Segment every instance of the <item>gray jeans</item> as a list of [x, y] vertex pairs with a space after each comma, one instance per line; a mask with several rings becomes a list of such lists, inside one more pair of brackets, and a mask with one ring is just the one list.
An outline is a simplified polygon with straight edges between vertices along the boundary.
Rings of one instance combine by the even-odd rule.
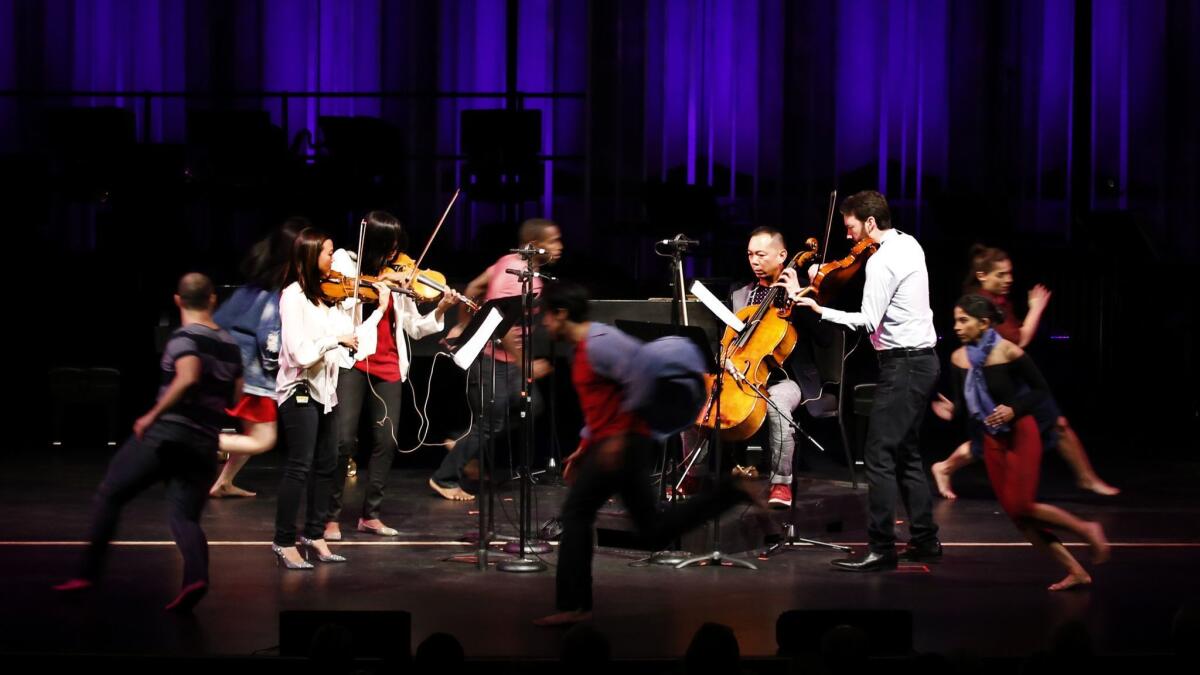
[[768, 393], [774, 406], [768, 404], [765, 431], [767, 435], [767, 446], [771, 459], [771, 484], [791, 485], [794, 452], [795, 448], [795, 435], [791, 425], [794, 413], [803, 399], [801, 389], [795, 381], [785, 380], [768, 386]]

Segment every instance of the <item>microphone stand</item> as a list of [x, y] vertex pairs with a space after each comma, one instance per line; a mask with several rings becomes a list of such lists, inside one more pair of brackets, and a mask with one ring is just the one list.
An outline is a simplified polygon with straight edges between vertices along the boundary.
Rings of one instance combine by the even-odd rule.
[[534, 428], [532, 394], [533, 387], [531, 341], [534, 307], [533, 278], [553, 279], [534, 270], [534, 258], [545, 250], [528, 247], [517, 251], [526, 259], [526, 269], [506, 269], [505, 272], [519, 277], [522, 284], [522, 311], [521, 412], [523, 431], [521, 461], [518, 469], [519, 491], [519, 541], [506, 545], [504, 551], [516, 557], [497, 563], [496, 570], [515, 573], [544, 572], [548, 567], [536, 556], [550, 551], [551, 547], [545, 542], [531, 537], [532, 525], [532, 477], [530, 473], [533, 455]]
[[[674, 510], [680, 497], [679, 487], [687, 473], [680, 475], [678, 471], [680, 464], [674, 460], [675, 448], [682, 450], [679, 435], [675, 434], [663, 444], [661, 472], [659, 476], [659, 491], [660, 501], [666, 501], [668, 510]], [[670, 254], [672, 281], [673, 283], [671, 325], [677, 335], [679, 327], [688, 325], [686, 301], [686, 289], [683, 270], [683, 256], [688, 244], [681, 242], [682, 234], [674, 240]], [[654, 552], [648, 559], [651, 564], [676, 566], [692, 557], [692, 553], [682, 549], [682, 542], [679, 536], [671, 543], [672, 549]], [[667, 501], [666, 494], [668, 477], [675, 484], [671, 498]]]

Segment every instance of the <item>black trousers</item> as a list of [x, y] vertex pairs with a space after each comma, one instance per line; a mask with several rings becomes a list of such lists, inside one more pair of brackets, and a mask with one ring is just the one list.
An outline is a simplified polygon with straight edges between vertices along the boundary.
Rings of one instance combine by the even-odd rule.
[[[695, 497], [660, 514], [657, 508], [657, 498], [652, 484], [651, 473], [659, 451], [657, 444], [645, 436], [626, 435], [621, 459], [613, 469], [601, 468], [598, 457], [604, 449], [595, 446], [584, 457], [564, 503], [561, 516], [563, 528], [558, 554], [556, 585], [556, 606], [561, 611], [588, 610], [592, 609], [592, 564], [594, 540], [593, 528], [597, 512], [613, 494], [619, 493], [644, 542], [656, 550], [678, 535], [702, 523], [745, 499], [745, 494], [726, 481], [714, 491]], [[614, 438], [602, 440], [600, 444], [619, 441]]]
[[141, 440], [130, 436], [115, 454], [95, 497], [95, 510], [90, 535], [90, 542], [83, 559], [81, 578], [95, 581], [101, 575], [109, 544], [114, 537], [121, 509], [136, 496], [158, 482], [166, 480], [170, 530], [184, 560], [183, 585], [208, 580], [208, 550], [206, 537], [200, 526], [201, 513], [208, 499], [208, 490], [216, 475], [217, 437], [176, 422], [158, 421], [147, 430]]
[[[464, 483], [464, 469], [472, 460], [476, 460], [487, 444], [487, 430], [490, 424], [491, 434], [498, 440], [503, 439], [510, 416], [520, 409], [521, 375], [521, 364], [516, 362], [510, 363], [494, 361], [489, 357], [482, 356], [482, 368], [472, 367], [468, 374], [468, 400], [471, 406], [473, 423], [470, 433], [448, 452], [433, 476], [433, 480], [443, 487], [457, 487]], [[536, 386], [532, 390], [534, 416], [538, 415], [544, 405]], [[481, 389], [487, 415], [482, 426], [477, 418]], [[493, 387], [492, 366], [495, 362], [495, 403], [487, 410]]]
[[296, 521], [302, 497], [307, 504], [303, 536], [312, 539], [322, 539], [337, 458], [336, 425], [336, 411], [325, 414], [323, 404], [311, 399], [307, 405], [298, 405], [294, 395], [279, 405], [279, 423], [287, 453], [287, 457], [278, 495], [274, 544], [283, 547], [295, 546], [297, 537]]
[[388, 476], [397, 450], [398, 422], [401, 412], [402, 382], [389, 382], [367, 374], [355, 368], [340, 370], [337, 389], [338, 403], [336, 410], [338, 455], [328, 509], [328, 522], [339, 521], [343, 505], [343, 495], [349, 460], [357, 454], [360, 418], [364, 407], [371, 423], [373, 443], [369, 466], [367, 467], [368, 483], [360, 517], [365, 520], [379, 519]]
[[897, 496], [903, 501], [910, 523], [911, 544], [933, 543], [939, 531], [932, 517], [932, 500], [919, 450], [919, 434], [940, 369], [936, 354], [925, 354], [917, 356], [880, 356], [880, 371], [871, 411], [864, 455], [869, 494], [868, 538], [871, 551], [881, 553], [894, 552], [896, 538], [894, 525]]

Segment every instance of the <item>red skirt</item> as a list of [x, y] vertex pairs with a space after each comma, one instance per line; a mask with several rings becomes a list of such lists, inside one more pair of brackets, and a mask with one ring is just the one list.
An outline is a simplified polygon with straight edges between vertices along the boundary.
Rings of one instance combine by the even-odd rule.
[[235, 407], [225, 411], [231, 416], [248, 422], [257, 423], [275, 422], [277, 418], [277, 407], [273, 398], [246, 394]]

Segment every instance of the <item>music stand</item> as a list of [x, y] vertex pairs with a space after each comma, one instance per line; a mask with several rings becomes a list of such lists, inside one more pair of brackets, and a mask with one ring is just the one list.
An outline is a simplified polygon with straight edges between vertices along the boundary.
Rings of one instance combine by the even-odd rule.
[[[709, 412], [714, 422], [710, 438], [714, 454], [715, 480], [721, 480], [721, 407], [720, 403], [724, 377], [723, 366], [715, 357], [711, 363], [714, 371], [712, 388], [710, 392], [710, 399], [713, 405]], [[694, 557], [676, 564], [675, 568], [680, 569], [694, 565], [703, 565], [714, 563], [718, 565], [738, 567], [757, 571], [757, 566], [746, 560], [726, 556], [720, 549], [720, 513], [712, 519], [712, 544], [710, 553]]]
[[486, 435], [486, 443], [479, 452], [480, 474], [479, 514], [477, 562], [480, 570], [486, 569], [488, 549], [494, 534], [494, 486], [492, 481], [495, 435], [491, 427], [492, 411], [495, 404], [496, 368], [494, 355], [491, 362], [489, 398], [485, 408], [483, 362], [479, 355], [488, 343], [492, 343], [494, 350], [499, 348], [499, 340], [515, 323], [520, 314], [521, 296], [506, 296], [488, 301], [474, 314], [461, 335], [447, 342], [455, 364], [465, 371], [475, 365], [479, 384], [479, 402], [477, 420], [479, 427]]

